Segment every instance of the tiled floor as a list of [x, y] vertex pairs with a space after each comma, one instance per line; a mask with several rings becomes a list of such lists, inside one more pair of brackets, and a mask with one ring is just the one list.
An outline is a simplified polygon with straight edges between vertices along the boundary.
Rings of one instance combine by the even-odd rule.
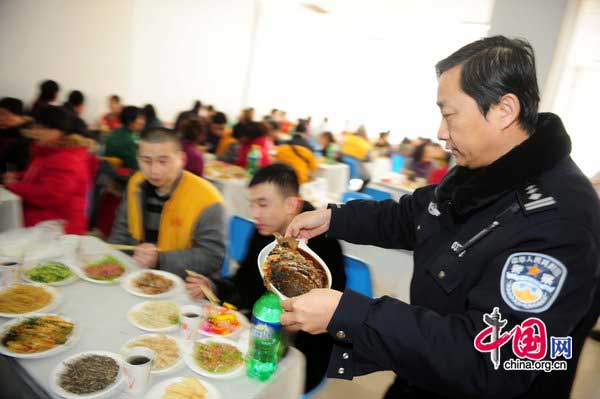
[[[393, 379], [393, 373], [389, 372], [380, 372], [369, 375], [356, 378], [352, 381], [338, 380], [330, 380], [322, 391], [315, 395], [314, 399], [380, 399]], [[572, 392], [571, 399], [595, 399], [600, 398], [600, 342], [588, 339], [583, 349], [579, 364], [576, 378]]]

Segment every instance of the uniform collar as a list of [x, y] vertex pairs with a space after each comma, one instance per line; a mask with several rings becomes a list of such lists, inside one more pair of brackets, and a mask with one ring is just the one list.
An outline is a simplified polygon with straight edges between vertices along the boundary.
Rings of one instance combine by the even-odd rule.
[[550, 169], [571, 153], [571, 141], [560, 119], [557, 115], [549, 113], [539, 113], [538, 118], [538, 123], [534, 134], [493, 163], [483, 168], [474, 169], [458, 166], [454, 167], [445, 177], [436, 188], [435, 193], [436, 202], [440, 203], [451, 200], [453, 210], [460, 215], [466, 215], [491, 203], [505, 193], [536, 178], [545, 171]]

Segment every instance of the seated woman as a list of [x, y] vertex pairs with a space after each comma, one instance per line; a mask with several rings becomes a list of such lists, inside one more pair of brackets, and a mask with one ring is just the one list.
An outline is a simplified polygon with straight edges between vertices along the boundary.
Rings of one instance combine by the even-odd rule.
[[203, 176], [204, 162], [203, 155], [198, 146], [206, 141], [206, 132], [205, 125], [197, 118], [193, 119], [188, 119], [183, 121], [180, 126], [182, 140], [181, 141], [182, 148], [186, 156], [186, 163], [184, 169], [189, 171], [199, 176]]
[[298, 178], [300, 184], [303, 184], [309, 181], [311, 173], [316, 170], [318, 166], [316, 158], [312, 151], [305, 147], [300, 145], [296, 145], [289, 143], [277, 147], [277, 151], [275, 155], [275, 160], [282, 163], [289, 165], [294, 169]]
[[350, 176], [353, 178], [357, 178], [363, 181], [362, 187], [364, 188], [372, 178], [364, 163], [369, 161], [370, 159], [371, 144], [367, 138], [366, 131], [362, 125], [357, 132], [346, 135], [341, 147], [341, 152], [343, 157], [348, 157], [355, 161], [358, 161], [358, 176]]
[[86, 196], [92, 185], [92, 172], [95, 162], [89, 150], [94, 145], [94, 141], [69, 132], [71, 122], [67, 113], [63, 108], [55, 106], [46, 106], [39, 109], [37, 123], [25, 133], [36, 142], [31, 149], [31, 162], [20, 180], [15, 173], [6, 173], [3, 178], [3, 183], [8, 189], [22, 198], [25, 226], [32, 226], [40, 222], [59, 219], [65, 221], [65, 233], [70, 234], [84, 234], [87, 229]]
[[321, 151], [323, 156], [331, 162], [340, 161], [341, 157], [334, 135], [330, 131], [325, 131], [320, 134], [318, 138], [319, 145], [321, 146]]
[[268, 128], [264, 123], [254, 122], [246, 122], [237, 129], [237, 132], [234, 128], [234, 137], [239, 140], [240, 144], [236, 164], [246, 169], [248, 154], [254, 145], [259, 146], [261, 155], [259, 166], [268, 166], [271, 162], [270, 156], [269, 152], [274, 148], [273, 140], [268, 136]]

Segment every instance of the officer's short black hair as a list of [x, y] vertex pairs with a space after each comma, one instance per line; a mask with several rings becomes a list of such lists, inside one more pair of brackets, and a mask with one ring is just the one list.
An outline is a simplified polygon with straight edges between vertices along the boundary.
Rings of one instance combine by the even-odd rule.
[[249, 184], [248, 187], [252, 187], [264, 183], [270, 183], [276, 186], [284, 197], [299, 196], [299, 183], [297, 175], [293, 168], [287, 164], [279, 163], [275, 163], [259, 169], [254, 175]]
[[142, 109], [139, 108], [135, 106], [125, 106], [122, 110], [120, 115], [120, 119], [123, 125], [127, 126], [134, 121], [138, 116], [142, 114]]
[[84, 96], [82, 92], [78, 90], [75, 90], [71, 91], [68, 97], [68, 103], [76, 107], [82, 105], [84, 102]]
[[521, 110], [519, 115], [518, 122], [530, 135], [534, 133], [537, 124], [539, 97], [539, 91], [537, 81], [534, 52], [532, 46], [524, 39], [512, 39], [502, 36], [494, 36], [481, 39], [466, 45], [436, 64], [436, 72], [438, 77], [448, 70], [462, 64], [461, 79], [461, 87], [464, 92], [475, 100], [482, 114], [486, 116], [491, 106], [497, 104], [502, 96], [509, 93], [516, 95], [520, 102]]
[[164, 128], [154, 128], [143, 131], [140, 136], [140, 141], [152, 143], [160, 143], [171, 142], [175, 143], [178, 150], [181, 150], [181, 142], [176, 132], [170, 129]]

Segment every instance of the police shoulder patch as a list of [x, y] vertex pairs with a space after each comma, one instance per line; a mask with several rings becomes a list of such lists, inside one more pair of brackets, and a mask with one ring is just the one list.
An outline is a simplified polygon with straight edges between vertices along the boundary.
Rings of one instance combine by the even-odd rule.
[[506, 304], [515, 310], [521, 312], [540, 313], [546, 311], [554, 302], [559, 294], [567, 275], [567, 269], [561, 262], [550, 256], [539, 253], [522, 252], [509, 255], [501, 274], [501, 295]]

